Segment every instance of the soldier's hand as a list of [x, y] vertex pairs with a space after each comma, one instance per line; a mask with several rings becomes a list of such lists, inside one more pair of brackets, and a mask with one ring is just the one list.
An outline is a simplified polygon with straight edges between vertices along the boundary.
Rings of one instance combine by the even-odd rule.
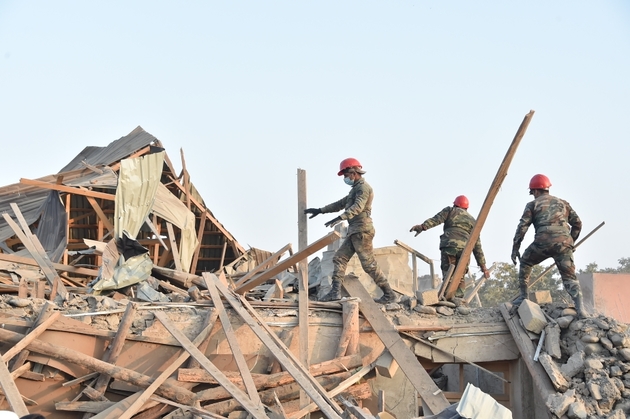
[[304, 210], [304, 214], [310, 214], [309, 220], [310, 219], [311, 219], [318, 215], [322, 213], [320, 208], [309, 208]]
[[337, 224], [343, 220], [338, 216], [331, 220], [325, 223], [325, 226], [328, 227], [333, 227]]
[[489, 279], [490, 275], [489, 271], [488, 270], [485, 265], [480, 266], [481, 271], [482, 270], [484, 278]]
[[413, 236], [415, 237], [423, 231], [427, 230], [425, 229], [427, 228], [423, 226], [425, 225], [419, 224], [421, 225], [416, 225], [411, 228], [410, 231], [411, 232], [415, 232], [417, 233]]
[[519, 249], [513, 249], [511, 256], [511, 259], [515, 266], [517, 263], [517, 259], [521, 260], [520, 259], [520, 254], [518, 250]]

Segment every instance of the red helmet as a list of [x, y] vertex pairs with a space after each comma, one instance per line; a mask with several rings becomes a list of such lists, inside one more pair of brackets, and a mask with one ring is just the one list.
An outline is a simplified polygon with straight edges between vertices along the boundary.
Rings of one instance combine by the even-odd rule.
[[357, 167], [362, 168], [361, 164], [357, 159], [353, 158], [347, 158], [343, 160], [342, 160], [340, 164], [340, 169], [338, 173], [338, 176], [342, 176], [344, 171], [349, 168], [353, 167]]
[[535, 174], [531, 179], [529, 183], [529, 188], [530, 190], [537, 189], [547, 190], [548, 191], [550, 186], [552, 186], [552, 185], [548, 177], [542, 174]]
[[464, 209], [468, 209], [469, 207], [469, 201], [467, 197], [463, 195], [461, 195], [456, 197], [453, 203], [456, 206], [460, 207]]

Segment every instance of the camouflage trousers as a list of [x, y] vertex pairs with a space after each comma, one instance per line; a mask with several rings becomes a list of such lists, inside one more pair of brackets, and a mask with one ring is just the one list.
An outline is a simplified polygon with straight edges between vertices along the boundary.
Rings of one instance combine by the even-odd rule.
[[381, 286], [387, 284], [388, 282], [378, 265], [375, 259], [373, 249], [373, 242], [374, 234], [358, 232], [347, 236], [333, 257], [333, 267], [332, 281], [338, 281], [342, 282], [346, 271], [347, 265], [352, 256], [356, 253], [363, 269], [374, 281], [377, 285]]
[[[451, 264], [457, 266], [462, 253], [463, 249], [447, 248], [443, 248], [441, 251], [441, 263], [440, 267], [442, 271], [443, 279], [446, 278], [447, 273]], [[464, 284], [463, 275], [458, 281], [459, 285], [455, 295], [459, 297], [463, 296]], [[469, 271], [467, 266], [464, 275]]]
[[548, 243], [533, 242], [524, 252], [520, 259], [519, 278], [519, 284], [524, 285], [528, 285], [533, 266], [538, 264], [550, 257], [554, 259], [557, 268], [560, 274], [563, 285], [568, 294], [575, 300], [579, 296], [581, 296], [581, 288], [575, 272], [576, 271], [573, 256], [573, 247], [565, 244], [556, 242]]

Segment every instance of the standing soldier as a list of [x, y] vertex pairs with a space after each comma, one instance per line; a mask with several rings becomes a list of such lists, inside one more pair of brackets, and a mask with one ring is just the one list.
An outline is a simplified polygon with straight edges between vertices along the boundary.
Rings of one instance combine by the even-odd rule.
[[376, 262], [373, 252], [373, 240], [375, 231], [371, 217], [372, 202], [374, 195], [373, 190], [362, 176], [365, 172], [359, 161], [353, 158], [348, 158], [341, 161], [338, 176], [344, 176], [344, 182], [351, 187], [350, 193], [338, 201], [321, 208], [310, 208], [304, 210], [305, 214], [311, 214], [310, 219], [322, 213], [330, 213], [345, 210], [342, 214], [324, 224], [328, 227], [333, 227], [344, 219], [349, 223], [347, 236], [333, 257], [332, 290], [320, 299], [322, 301], [332, 301], [341, 299], [340, 287], [344, 277], [347, 265], [351, 257], [356, 253], [364, 270], [383, 291], [382, 297], [374, 300], [378, 303], [383, 304], [397, 301], [396, 297], [386, 278]]
[[[469, 201], [466, 196], [460, 195], [455, 198], [452, 207], [448, 206], [443, 209], [433, 217], [428, 219], [421, 224], [413, 226], [409, 232], [416, 232], [415, 237], [422, 232], [444, 223], [443, 229], [444, 233], [440, 236], [441, 268], [444, 280], [451, 264], [457, 265], [461, 257], [464, 248], [469, 238], [476, 221], [474, 217], [468, 213]], [[480, 239], [478, 238], [473, 249], [473, 253], [478, 265], [487, 279], [489, 276], [483, 251], [481, 245]], [[459, 285], [455, 296], [462, 297], [464, 296], [463, 276], [457, 280]]]
[[[519, 296], [512, 302], [514, 311], [528, 295], [528, 282], [533, 266], [539, 264], [549, 257], [553, 258], [560, 274], [565, 289], [574, 301], [576, 310], [581, 318], [587, 317], [583, 304], [583, 300], [579, 282], [576, 276], [573, 255], [573, 246], [581, 231], [582, 223], [579, 217], [568, 202], [549, 194], [550, 181], [548, 177], [539, 173], [530, 180], [529, 186], [530, 193], [535, 199], [527, 204], [517, 227], [513, 242], [513, 246], [511, 258], [514, 264], [520, 258], [519, 279]], [[519, 252], [521, 243], [529, 227], [533, 222], [535, 229], [535, 235], [534, 242], [530, 244], [521, 256]]]

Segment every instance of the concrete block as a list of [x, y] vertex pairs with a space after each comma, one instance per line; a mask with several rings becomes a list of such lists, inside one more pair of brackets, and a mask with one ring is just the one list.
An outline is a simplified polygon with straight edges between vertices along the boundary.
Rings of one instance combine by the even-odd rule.
[[550, 324], [545, 327], [545, 342], [544, 340], [545, 351], [554, 358], [559, 359], [562, 357], [560, 345], [560, 327], [556, 324]]
[[537, 334], [540, 334], [547, 324], [546, 318], [540, 307], [535, 303], [528, 300], [524, 300], [521, 304], [518, 309], [518, 313], [525, 329]]
[[389, 351], [385, 351], [377, 360], [375, 366], [376, 370], [380, 375], [388, 378], [392, 378], [398, 369], [399, 368], [398, 364], [390, 353]]
[[553, 302], [550, 291], [548, 290], [544, 290], [542, 291], [538, 291], [530, 292], [528, 295], [529, 300], [538, 304], [539, 305], [550, 304]]
[[553, 360], [549, 354], [545, 353], [541, 353], [539, 357], [539, 361], [547, 373], [552, 382], [555, 389], [561, 392], [565, 392], [569, 387], [569, 383], [563, 375], [560, 369], [557, 365]]
[[550, 411], [558, 417], [562, 417], [568, 410], [570, 405], [575, 402], [575, 390], [570, 390], [563, 394], [557, 394], [559, 393], [549, 395], [546, 404]]
[[583, 402], [579, 400], [570, 405], [567, 412], [567, 416], [570, 418], [575, 419], [585, 419], [588, 417], [586, 409]]
[[420, 291], [421, 290], [416, 291], [416, 297], [420, 304], [426, 306], [437, 304], [439, 301], [438, 295], [439, 291], [438, 289], [427, 289]]
[[584, 352], [580, 351], [573, 353], [565, 364], [560, 367], [560, 369], [564, 376], [570, 379], [584, 370]]

